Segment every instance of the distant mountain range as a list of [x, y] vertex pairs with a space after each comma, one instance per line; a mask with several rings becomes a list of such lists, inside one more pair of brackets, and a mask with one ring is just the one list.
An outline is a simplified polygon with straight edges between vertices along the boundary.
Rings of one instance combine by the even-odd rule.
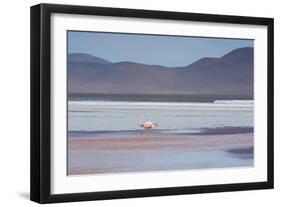
[[86, 54], [68, 54], [68, 93], [76, 93], [81, 94], [98, 93], [102, 94], [106, 93], [115, 94], [180, 94], [213, 95], [228, 95], [253, 97], [253, 48], [247, 47], [233, 50], [220, 58], [215, 58], [205, 57], [187, 66], [170, 68], [158, 65], [149, 65], [131, 62], [124, 62], [112, 63], [104, 59]]

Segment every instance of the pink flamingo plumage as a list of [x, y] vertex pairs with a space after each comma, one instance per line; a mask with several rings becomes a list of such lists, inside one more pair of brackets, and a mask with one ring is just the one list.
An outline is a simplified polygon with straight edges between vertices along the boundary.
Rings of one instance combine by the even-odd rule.
[[143, 128], [146, 129], [154, 129], [158, 127], [158, 124], [151, 121], [148, 121], [144, 123], [139, 126]]

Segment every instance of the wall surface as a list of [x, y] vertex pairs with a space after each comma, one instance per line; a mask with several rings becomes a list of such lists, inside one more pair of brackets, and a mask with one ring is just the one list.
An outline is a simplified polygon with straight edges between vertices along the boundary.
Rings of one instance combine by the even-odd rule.
[[281, 48], [281, 17], [279, 1], [268, 0], [264, 1], [236, 0], [229, 1], [221, 0], [203, 1], [205, 0], [182, 0], [161, 1], [141, 0], [137, 1], [131, 0], [96, 0], [42, 1], [31, 0], [29, 1], [6, 1], [1, 1], [1, 18], [0, 49], [1, 65], [0, 86], [1, 102], [0, 113], [1, 131], [0, 138], [1, 142], [0, 149], [0, 159], [1, 163], [0, 178], [0, 193], [1, 197], [0, 202], [0, 206], [36, 206], [37, 204], [29, 201], [29, 95], [29, 22], [29, 6], [42, 2], [49, 3], [76, 4], [98, 6], [123, 7], [141, 9], [167, 10], [187, 12], [228, 14], [233, 15], [256, 16], [272, 17], [275, 18], [275, 106], [275, 152], [275, 189], [243, 192], [219, 193], [163, 197], [128, 199], [107, 201], [55, 204], [54, 206], [119, 206], [177, 206], [226, 206], [230, 207], [237, 206], [265, 206], [269, 204], [273, 206], [281, 202], [281, 183], [280, 176], [281, 166], [280, 162], [281, 152], [279, 148], [280, 142], [281, 129], [277, 124], [281, 122], [280, 109], [281, 101], [280, 97], [281, 81], [281, 76], [280, 72], [281, 60], [276, 58], [281, 56], [280, 50]]

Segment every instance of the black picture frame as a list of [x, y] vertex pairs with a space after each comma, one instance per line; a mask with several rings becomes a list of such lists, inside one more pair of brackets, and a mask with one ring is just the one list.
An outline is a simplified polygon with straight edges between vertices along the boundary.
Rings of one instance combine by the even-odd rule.
[[[262, 189], [271, 189], [274, 185], [274, 164], [273, 129], [274, 111], [273, 107], [274, 85], [273, 62], [274, 30], [274, 20], [269, 18], [221, 15], [188, 13], [161, 11], [143, 10], [112, 8], [81, 6], [46, 4], [40, 4], [31, 7], [31, 93], [31, 146], [30, 159], [31, 163], [30, 186], [30, 199], [35, 202], [42, 203], [81, 201], [111, 199], [128, 198], [152, 196], [159, 196], [187, 194], [249, 190]], [[51, 81], [50, 66], [50, 37], [51, 27], [50, 16], [54, 13], [59, 13], [124, 17], [189, 21], [199, 22], [244, 24], [253, 25], [262, 25], [267, 26], [268, 41], [267, 56], [267, 68], [268, 80], [267, 89], [268, 95], [267, 100], [268, 106], [267, 110], [268, 116], [267, 125], [268, 129], [267, 140], [267, 182], [256, 182], [229, 184], [208, 185], [198, 186], [175, 187], [144, 189], [113, 191], [99, 192], [91, 192], [67, 194], [51, 194], [51, 179], [50, 175], [51, 165], [50, 155], [51, 145], [50, 139], [51, 121], [50, 107], [51, 100], [50, 79]]]

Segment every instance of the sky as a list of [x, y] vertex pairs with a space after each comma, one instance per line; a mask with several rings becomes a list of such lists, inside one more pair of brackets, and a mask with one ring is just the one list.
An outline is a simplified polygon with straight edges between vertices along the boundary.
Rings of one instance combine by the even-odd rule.
[[204, 57], [220, 57], [235, 49], [243, 47], [254, 47], [254, 40], [234, 39], [212, 38], [205, 38], [192, 37], [151, 35], [135, 34], [108, 33], [100, 32], [86, 32], [68, 31], [68, 53], [85, 53], [105, 59], [111, 62], [122, 62], [124, 61], [140, 63], [152, 65], [160, 65], [169, 67], [186, 66]]

